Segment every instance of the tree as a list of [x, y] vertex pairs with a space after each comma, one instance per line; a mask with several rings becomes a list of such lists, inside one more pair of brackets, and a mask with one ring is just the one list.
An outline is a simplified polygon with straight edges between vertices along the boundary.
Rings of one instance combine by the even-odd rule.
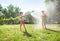
[[4, 18], [8, 18], [9, 16], [8, 15], [8, 11], [5, 7], [2, 11], [3, 15], [4, 13]]
[[22, 10], [18, 7], [15, 7], [15, 12], [14, 16], [16, 17], [19, 16], [19, 11]]
[[4, 18], [4, 14], [0, 11], [0, 20]]
[[60, 22], [60, 0], [56, 0], [56, 5], [57, 3], [56, 8], [57, 18], [58, 16], [57, 21], [59, 24]]
[[22, 10], [18, 7], [14, 7], [11, 3], [7, 8], [3, 8], [1, 4], [0, 5], [0, 24], [12, 24], [16, 23], [14, 24], [19, 23], [20, 20], [17, 18], [19, 15], [19, 11]]
[[51, 23], [60, 23], [60, 0], [45, 0], [47, 7], [49, 17], [48, 15], [48, 21]]
[[4, 18], [4, 14], [2, 12], [3, 8], [1, 4], [0, 5], [0, 20]]
[[13, 17], [15, 16], [13, 16], [14, 14], [13, 15], [14, 11], [14, 6], [11, 4], [7, 7], [8, 11], [8, 18]]
[[13, 5], [9, 5], [8, 8], [8, 13], [9, 11], [8, 15], [9, 13], [9, 18], [12, 17], [14, 18], [18, 16], [19, 14], [20, 8], [18, 7], [14, 7]]
[[3, 10], [1, 3], [0, 5], [0, 11], [2, 11], [2, 8]]

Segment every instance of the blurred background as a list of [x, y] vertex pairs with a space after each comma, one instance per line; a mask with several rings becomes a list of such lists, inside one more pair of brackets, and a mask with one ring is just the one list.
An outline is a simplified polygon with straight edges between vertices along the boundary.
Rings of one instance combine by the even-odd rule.
[[[60, 0], [0, 0], [0, 41], [60, 41]], [[25, 15], [24, 18], [24, 22], [26, 25], [26, 27], [28, 34], [26, 33], [20, 32], [20, 14], [21, 10]], [[38, 19], [39, 20], [41, 19], [42, 20], [40, 17], [41, 16], [41, 12], [42, 10], [45, 11], [46, 17], [47, 15], [46, 20], [47, 18], [46, 24], [46, 28], [48, 29], [39, 29], [41, 28], [40, 25], [43, 25], [39, 22], [41, 21], [37, 21], [36, 16]], [[36, 22], [40, 23], [41, 24], [37, 24], [40, 26], [36, 26], [37, 23]], [[23, 32], [24, 30], [24, 28], [22, 27]], [[28, 35], [31, 34], [31, 36]], [[34, 13], [35, 12], [37, 13]]]

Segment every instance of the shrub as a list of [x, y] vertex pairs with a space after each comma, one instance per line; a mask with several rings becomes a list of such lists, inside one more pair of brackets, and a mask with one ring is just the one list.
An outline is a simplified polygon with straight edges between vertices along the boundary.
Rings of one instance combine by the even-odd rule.
[[0, 22], [1, 25], [6, 24], [19, 24], [19, 20], [20, 21], [18, 17], [14, 18], [10, 17], [12, 18], [6, 19], [1, 19]]

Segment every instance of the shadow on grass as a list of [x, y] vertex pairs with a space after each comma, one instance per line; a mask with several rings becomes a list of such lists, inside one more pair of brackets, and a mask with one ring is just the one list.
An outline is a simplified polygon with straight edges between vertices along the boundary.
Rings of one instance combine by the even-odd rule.
[[60, 31], [50, 29], [46, 28], [46, 30], [48, 30], [56, 32], [60, 32]]
[[24, 33], [23, 31], [23, 35], [28, 37], [32, 37], [31, 33], [30, 35], [26, 30]]

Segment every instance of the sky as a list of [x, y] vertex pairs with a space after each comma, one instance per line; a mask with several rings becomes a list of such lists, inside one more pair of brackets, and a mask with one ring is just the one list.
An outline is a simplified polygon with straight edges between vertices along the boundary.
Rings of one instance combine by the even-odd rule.
[[21, 8], [21, 11], [25, 12], [34, 10], [37, 11], [46, 10], [46, 6], [44, 2], [44, 0], [0, 0], [0, 5], [1, 3], [4, 8], [8, 8], [6, 7], [11, 4], [20, 8]]

